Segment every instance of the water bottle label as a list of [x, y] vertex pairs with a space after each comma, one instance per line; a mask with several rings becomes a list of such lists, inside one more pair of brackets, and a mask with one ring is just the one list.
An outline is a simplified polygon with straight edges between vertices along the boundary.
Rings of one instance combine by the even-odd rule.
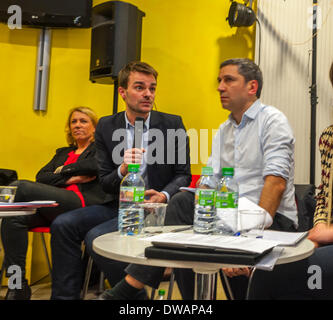
[[238, 193], [236, 192], [217, 192], [216, 194], [215, 207], [218, 208], [238, 208]]
[[144, 201], [144, 191], [145, 191], [144, 187], [121, 187], [120, 190], [120, 201], [142, 202]]
[[196, 192], [196, 201], [199, 205], [203, 206], [207, 206], [214, 205], [215, 195], [215, 190], [213, 189], [197, 189]]

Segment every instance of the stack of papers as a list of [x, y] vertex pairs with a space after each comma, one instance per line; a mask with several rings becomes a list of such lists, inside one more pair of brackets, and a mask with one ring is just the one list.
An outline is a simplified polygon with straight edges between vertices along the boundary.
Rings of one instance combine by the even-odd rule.
[[264, 230], [263, 237], [264, 240], [270, 240], [275, 241], [281, 246], [293, 246], [303, 239], [308, 235], [308, 232], [285, 232], [269, 230]]
[[53, 207], [58, 206], [58, 202], [57, 204], [56, 201], [50, 200], [46, 200], [48, 201], [40, 201], [20, 202], [16, 202], [12, 203], [0, 202], [0, 211], [9, 211], [14, 210], [12, 211], [23, 210], [31, 210], [42, 207]]
[[282, 247], [275, 247], [275, 248], [260, 260], [255, 266], [258, 269], [268, 271], [272, 271], [276, 263], [276, 262], [282, 253], [282, 251], [285, 249]]

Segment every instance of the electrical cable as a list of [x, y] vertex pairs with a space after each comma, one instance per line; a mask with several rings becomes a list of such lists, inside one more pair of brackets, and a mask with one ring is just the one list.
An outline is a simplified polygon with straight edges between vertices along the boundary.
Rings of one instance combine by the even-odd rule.
[[259, 37], [258, 44], [258, 66], [260, 66], [261, 50], [261, 25], [259, 20], [258, 19], [257, 17], [256, 19], [257, 24], [258, 22], [259, 29], [258, 33]]

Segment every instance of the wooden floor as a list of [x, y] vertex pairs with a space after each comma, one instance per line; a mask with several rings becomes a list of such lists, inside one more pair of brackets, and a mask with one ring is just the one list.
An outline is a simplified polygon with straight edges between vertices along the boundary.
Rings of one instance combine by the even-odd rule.
[[[49, 300], [51, 295], [51, 280], [49, 276], [41, 280], [31, 286], [32, 291], [32, 295], [31, 300]], [[225, 295], [219, 279], [218, 278], [217, 289], [217, 300], [226, 300]], [[180, 300], [182, 299], [178, 288], [176, 282], [173, 291], [172, 300]], [[97, 287], [89, 289], [86, 299], [89, 300], [96, 298]], [[165, 289], [167, 295], [169, 284], [169, 282], [162, 282], [159, 289]], [[6, 287], [2, 287], [0, 291], [0, 300], [4, 299], [7, 289]], [[150, 298], [151, 289], [147, 286], [147, 292]], [[157, 292], [155, 298], [157, 298]]]

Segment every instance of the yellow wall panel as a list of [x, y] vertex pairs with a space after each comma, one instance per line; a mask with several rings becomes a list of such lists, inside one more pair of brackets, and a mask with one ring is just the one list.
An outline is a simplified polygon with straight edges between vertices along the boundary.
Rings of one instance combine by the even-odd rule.
[[[1, 141], [0, 158], [0, 167], [18, 170], [20, 179], [34, 179], [36, 172], [49, 160], [55, 149], [65, 144], [64, 129], [64, 121], [70, 108], [77, 105], [85, 105], [94, 108], [99, 116], [111, 114], [113, 106], [113, 85], [92, 84], [89, 80], [90, 46], [91, 29], [53, 29], [48, 104], [47, 113], [33, 111], [33, 102], [37, 48], [39, 29], [25, 28], [18, 30], [9, 30], [5, 24], [0, 24], [0, 97], [1, 105], [0, 126]], [[231, 2], [218, 0], [203, 1], [175, 0], [129, 1], [147, 14], [143, 19], [142, 46], [142, 60], [152, 64], [159, 72], [156, 106], [158, 110], [182, 115], [187, 129], [207, 129], [209, 133], [209, 141], [201, 146], [210, 151], [211, 130], [217, 128], [226, 118], [229, 113], [221, 108], [216, 88], [219, 63], [229, 57], [253, 57], [254, 47], [253, 28], [230, 28], [226, 20]], [[198, 155], [199, 164], [192, 164], [193, 173], [200, 174], [200, 169], [207, 159]], [[124, 104], [119, 99], [119, 110], [124, 110]], [[105, 1], [93, 1], [95, 5]]]
[[[139, 7], [146, 15], [143, 19], [142, 44], [141, 60], [149, 63], [159, 71], [156, 105], [157, 110], [181, 115], [187, 129], [197, 133], [198, 139], [206, 137], [197, 147], [192, 148], [192, 160], [199, 160], [192, 164], [192, 174], [199, 174], [209, 155], [213, 131], [227, 118], [228, 112], [221, 108], [217, 91], [217, 79], [219, 64], [225, 59], [235, 57], [254, 57], [254, 28], [230, 28], [226, 20], [231, 1], [213, 0], [204, 1], [174, 0], [139, 0], [129, 2]], [[6, 24], [0, 24], [0, 133], [1, 137], [0, 158], [0, 168], [16, 169], [20, 179], [34, 179], [38, 170], [49, 161], [57, 148], [65, 145], [64, 125], [69, 109], [78, 105], [84, 105], [93, 108], [99, 116], [111, 114], [113, 107], [113, 85], [91, 84], [89, 77], [91, 29], [54, 29], [52, 33], [52, 44], [48, 104], [47, 112], [33, 112], [33, 103], [39, 29], [25, 28], [18, 30], [9, 30]], [[27, 275], [30, 280], [34, 281], [47, 272], [44, 257], [37, 246], [32, 255], [32, 239], [30, 239], [27, 260]], [[30, 271], [30, 266], [42, 266], [41, 270]], [[119, 99], [119, 111], [124, 109], [124, 103]], [[203, 150], [201, 158], [198, 146]], [[94, 5], [104, 2], [95, 0]], [[34, 259], [36, 252], [39, 252], [39, 257]]]

